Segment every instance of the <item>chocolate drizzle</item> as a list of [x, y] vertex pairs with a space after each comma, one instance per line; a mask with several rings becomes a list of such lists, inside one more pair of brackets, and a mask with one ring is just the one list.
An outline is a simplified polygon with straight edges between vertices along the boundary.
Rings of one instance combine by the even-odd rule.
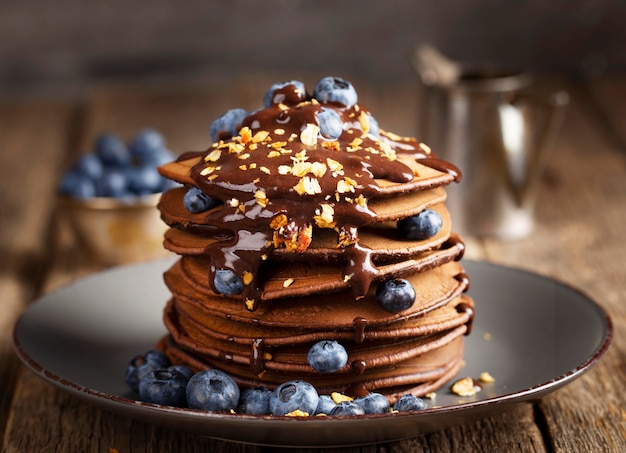
[[354, 318], [353, 322], [354, 328], [354, 341], [358, 344], [364, 341], [366, 337], [365, 330], [369, 321], [365, 318], [360, 316]]
[[468, 314], [469, 318], [466, 324], [467, 329], [465, 333], [466, 336], [471, 334], [474, 318], [475, 314], [474, 307], [468, 303], [464, 302], [460, 302], [456, 307], [457, 312]]

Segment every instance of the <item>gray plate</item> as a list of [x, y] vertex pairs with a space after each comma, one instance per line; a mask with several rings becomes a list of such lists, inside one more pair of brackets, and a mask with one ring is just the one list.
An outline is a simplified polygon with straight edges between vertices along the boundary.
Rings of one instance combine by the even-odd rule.
[[538, 398], [574, 380], [595, 365], [608, 349], [613, 333], [610, 319], [600, 306], [578, 291], [555, 281], [535, 274], [480, 262], [463, 261], [472, 282], [470, 293], [475, 298], [477, 314], [472, 334], [466, 338], [465, 366], [457, 377], [469, 376], [476, 378], [485, 370], [495, 377], [496, 383], [486, 384], [475, 396], [462, 398], [450, 393], [446, 384], [429, 403], [430, 407], [422, 412], [339, 418], [265, 417], [208, 413], [192, 410], [158, 406], [135, 401], [124, 382], [124, 371], [131, 357], [153, 347], [157, 339], [165, 332], [160, 315], [169, 295], [162, 281], [162, 273], [173, 261], [161, 260], [116, 268], [91, 276], [43, 297], [29, 307], [17, 323], [14, 332], [14, 343], [17, 353], [27, 366], [45, 380], [79, 397], [127, 416], [220, 439], [262, 445], [312, 447], [361, 445], [413, 437], [420, 433], [441, 429], [509, 409], [511, 404]]

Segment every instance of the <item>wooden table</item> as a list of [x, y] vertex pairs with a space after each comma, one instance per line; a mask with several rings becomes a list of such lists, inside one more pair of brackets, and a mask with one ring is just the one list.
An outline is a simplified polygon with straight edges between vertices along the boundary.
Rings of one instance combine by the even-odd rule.
[[[137, 82], [92, 86], [83, 97], [50, 96], [33, 99], [3, 101], [0, 105], [0, 419], [0, 442], [5, 452], [72, 451], [272, 451], [276, 449], [225, 443], [132, 420], [94, 407], [44, 382], [19, 363], [11, 347], [12, 326], [22, 311], [39, 295], [101, 268], [77, 249], [55, 215], [55, 186], [61, 170], [79, 153], [88, 149], [97, 133], [110, 130], [127, 138], [147, 125], [163, 131], [173, 151], [202, 150], [208, 146], [208, 127], [212, 119], [226, 109], [237, 105], [251, 110], [260, 104], [260, 96], [270, 84], [285, 77], [268, 75], [224, 80], [207, 77], [183, 81]], [[615, 338], [611, 349], [598, 366], [573, 383], [536, 402], [520, 404], [504, 414], [396, 443], [349, 449], [345, 451], [397, 452], [402, 451], [537, 451], [557, 452], [626, 451], [626, 277], [626, 133], [626, 77], [609, 76], [592, 81], [574, 82], [551, 77], [546, 82], [569, 90], [573, 101], [541, 187], [537, 216], [539, 224], [534, 236], [514, 243], [467, 238], [468, 256], [535, 271], [583, 289], [609, 312], [615, 327]], [[414, 134], [419, 90], [411, 82], [383, 88], [355, 80], [362, 102], [375, 112], [380, 122], [400, 134]], [[312, 84], [318, 77], [310, 75], [301, 78]]]

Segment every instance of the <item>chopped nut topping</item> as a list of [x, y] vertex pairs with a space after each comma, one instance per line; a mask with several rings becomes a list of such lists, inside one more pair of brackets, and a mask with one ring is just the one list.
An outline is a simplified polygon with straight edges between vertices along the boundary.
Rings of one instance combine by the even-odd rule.
[[337, 191], [338, 193], [342, 193], [355, 192], [355, 187], [358, 185], [357, 182], [352, 179], [348, 177], [344, 177], [344, 179], [338, 181], [337, 184]]
[[260, 189], [255, 192], [255, 197], [256, 203], [263, 207], [264, 208], [266, 207], [269, 201], [265, 192], [264, 191]]
[[273, 134], [280, 135], [284, 135], [286, 131], [285, 130], [281, 128], [278, 128], [273, 131], [275, 133]]
[[256, 305], [255, 300], [251, 299], [246, 299], [245, 302], [246, 307], [249, 311], [253, 311], [255, 309]]
[[495, 378], [488, 372], [482, 372], [480, 375], [479, 380], [482, 382], [487, 383], [491, 383], [495, 382]]
[[283, 283], [283, 287], [286, 288], [290, 286], [294, 281], [294, 279], [292, 278], [287, 278]]
[[269, 168], [264, 166], [260, 166], [262, 167], [259, 167], [259, 170], [264, 173], [269, 174], [267, 175], [271, 174], [271, 172]]
[[241, 143], [246, 144], [252, 139], [252, 134], [250, 129], [248, 126], [244, 126], [239, 132], [240, 139]]
[[310, 413], [302, 411], [298, 409], [296, 410], [295, 410], [284, 415], [287, 415], [285, 416], [304, 417], [308, 417]]
[[336, 177], [339, 175], [343, 175], [344, 173], [343, 169], [343, 165], [339, 162], [330, 158], [327, 158], [327, 164], [332, 173], [332, 177]]
[[239, 206], [240, 202], [236, 198], [232, 198], [228, 203], [231, 207], [235, 207], [235, 208]]
[[216, 149], [212, 151], [205, 157], [205, 162], [214, 162], [218, 161], [221, 155], [221, 151], [220, 149]]
[[475, 395], [477, 391], [474, 385], [474, 380], [470, 377], [466, 377], [456, 381], [451, 387], [451, 391], [456, 394], [460, 396], [471, 396]]
[[332, 205], [328, 204], [321, 204], [320, 207], [321, 209], [316, 210], [316, 214], [313, 218], [317, 226], [321, 228], [334, 228], [336, 225], [334, 221], [334, 209]]
[[300, 139], [302, 143], [308, 146], [313, 146], [317, 144], [317, 140], [319, 132], [319, 126], [311, 123], [308, 123], [302, 131], [300, 135]]
[[270, 227], [274, 230], [276, 230], [287, 225], [288, 223], [288, 219], [286, 215], [281, 213], [277, 215], [272, 219], [270, 223]]
[[338, 392], [332, 392], [331, 395], [331, 399], [337, 404], [342, 403], [340, 402], [352, 401], [355, 399], [353, 398]]
[[243, 281], [244, 285], [248, 285], [253, 281], [254, 277], [252, 273], [247, 271], [244, 271], [243, 276]]
[[358, 120], [365, 135], [368, 133], [370, 128], [369, 123], [369, 119], [365, 111], [361, 111], [360, 116], [359, 114]]
[[269, 134], [269, 132], [264, 130], [260, 130], [256, 132], [252, 138], [252, 142], [255, 143], [260, 143], [264, 141], [268, 138]]
[[427, 155], [430, 155], [432, 152], [431, 148], [427, 145], [423, 143], [420, 142], [418, 146], [419, 146], [419, 148], [423, 150]]
[[324, 141], [320, 144], [323, 148], [335, 151], [340, 151], [340, 145], [338, 141]]
[[308, 176], [304, 176], [299, 180], [298, 184], [293, 187], [296, 192], [300, 195], [306, 195], [304, 194], [313, 195], [318, 194], [322, 192], [322, 190], [318, 180], [316, 178], [312, 178]]
[[269, 152], [267, 156], [269, 158], [275, 158], [281, 156], [281, 153], [279, 151], [273, 150]]
[[430, 392], [423, 396], [425, 396], [425, 398], [432, 400], [436, 398], [436, 392]]

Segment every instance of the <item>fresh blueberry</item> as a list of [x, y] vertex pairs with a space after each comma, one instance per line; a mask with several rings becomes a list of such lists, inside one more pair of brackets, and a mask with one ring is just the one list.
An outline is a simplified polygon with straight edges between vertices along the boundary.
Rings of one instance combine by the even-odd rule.
[[214, 281], [214, 286], [218, 293], [226, 295], [231, 295], [240, 294], [243, 290], [244, 285], [242, 281], [232, 270], [228, 269], [218, 269], [215, 274]]
[[397, 222], [397, 229], [403, 237], [413, 240], [424, 240], [434, 236], [440, 231], [443, 223], [441, 216], [436, 211], [426, 208], [418, 214], [407, 218], [402, 219]]
[[59, 192], [72, 197], [80, 199], [87, 199], [96, 196], [96, 187], [92, 179], [86, 175], [85, 175], [74, 170], [71, 170], [64, 173], [59, 184]]
[[397, 400], [393, 407], [394, 411], [402, 412], [423, 410], [427, 407], [424, 401], [420, 398], [418, 398], [411, 394], [404, 394], [401, 398]]
[[165, 140], [162, 134], [153, 129], [145, 129], [136, 134], [129, 146], [129, 151], [132, 157], [143, 159], [148, 158], [151, 156], [156, 156], [159, 152], [165, 148]]
[[416, 294], [414, 289], [410, 282], [404, 279], [390, 279], [379, 284], [376, 290], [376, 298], [380, 305], [387, 311], [391, 313], [398, 313], [411, 307], [415, 301], [416, 297]]
[[333, 408], [329, 414], [331, 416], [345, 416], [364, 415], [365, 413], [363, 408], [359, 405], [353, 401], [342, 401]]
[[317, 115], [321, 135], [325, 138], [331, 140], [335, 140], [339, 138], [343, 131], [343, 124], [340, 115], [335, 110], [327, 108], [323, 108]]
[[101, 178], [96, 181], [96, 192], [98, 197], [111, 197], [120, 198], [129, 195], [129, 185], [130, 179], [128, 173], [129, 168], [106, 168]]
[[174, 370], [184, 375], [188, 381], [192, 376], [193, 376], [194, 372], [191, 368], [185, 365], [173, 365], [169, 367], [168, 366], [168, 370]]
[[[274, 84], [265, 94], [263, 100], [264, 106], [267, 108], [274, 104], [287, 103], [297, 103], [306, 99], [306, 90], [303, 83], [292, 79], [291, 81]], [[290, 86], [294, 87], [290, 91], [284, 89]]]
[[117, 136], [109, 134], [102, 134], [96, 139], [95, 150], [96, 155], [105, 166], [125, 167], [130, 165], [131, 157], [127, 147], [123, 141]]
[[336, 102], [345, 105], [346, 107], [350, 107], [357, 103], [358, 97], [356, 91], [351, 83], [338, 77], [325, 77], [318, 82], [314, 89], [313, 97], [322, 102]]
[[143, 376], [139, 382], [139, 393], [142, 400], [151, 403], [179, 407], [184, 407], [186, 404], [186, 389], [188, 378], [182, 373], [171, 367], [167, 369], [161, 369], [152, 371]]
[[249, 114], [246, 110], [238, 108], [229, 110], [216, 119], [210, 126], [209, 133], [210, 131], [210, 137], [213, 142], [217, 142], [219, 139], [223, 138], [227, 139], [238, 134], [238, 129], [244, 119]]
[[254, 387], [246, 389], [241, 393], [237, 409], [238, 413], [257, 415], [262, 415], [269, 414], [269, 400], [272, 392], [268, 389], [264, 387]]
[[135, 161], [137, 165], [142, 166], [151, 166], [155, 168], [168, 163], [174, 160], [175, 158], [174, 154], [166, 148], [161, 148], [156, 150], [153, 154], [140, 155], [135, 157]]
[[284, 415], [299, 410], [310, 415], [314, 414], [319, 402], [319, 397], [317, 392], [313, 386], [307, 382], [299, 380], [292, 380], [284, 383], [278, 386], [272, 393], [270, 397], [270, 411], [272, 415]]
[[309, 350], [307, 355], [307, 359], [312, 368], [319, 372], [326, 373], [334, 372], [344, 367], [347, 363], [348, 355], [344, 347], [336, 341], [332, 340], [323, 340], [314, 344]]
[[156, 350], [149, 350], [144, 354], [138, 355], [131, 359], [127, 367], [125, 374], [125, 381], [133, 391], [138, 392], [139, 390], [139, 382], [143, 376], [152, 371], [169, 367], [171, 365], [169, 360], [163, 352]]
[[199, 409], [214, 412], [228, 412], [236, 409], [240, 395], [240, 390], [233, 378], [223, 371], [215, 369], [211, 369], [201, 371], [193, 375], [189, 380], [187, 385], [186, 394], [188, 406], [193, 409]]
[[137, 195], [145, 195], [159, 192], [163, 185], [163, 178], [157, 171], [156, 167], [149, 165], [144, 166], [130, 168], [127, 173], [128, 181], [128, 189], [133, 193]]
[[217, 200], [215, 200], [204, 193], [199, 189], [195, 187], [190, 187], [184, 196], [183, 201], [185, 209], [192, 213], [198, 213], [206, 211], [210, 209], [218, 204]]
[[389, 402], [385, 396], [379, 393], [372, 392], [364, 397], [358, 398], [353, 401], [364, 409], [365, 414], [377, 414], [388, 413], [390, 409], [390, 405]]
[[332, 410], [336, 405], [335, 401], [334, 401], [330, 395], [319, 395], [319, 399], [317, 407], [313, 415], [324, 414], [329, 415]]
[[92, 154], [85, 154], [79, 158], [74, 166], [75, 171], [89, 177], [93, 180], [96, 180], [102, 176], [103, 172], [103, 165], [100, 159], [96, 155]]
[[368, 112], [367, 115], [369, 127], [368, 133], [376, 137], [380, 137], [380, 130], [378, 121]]

